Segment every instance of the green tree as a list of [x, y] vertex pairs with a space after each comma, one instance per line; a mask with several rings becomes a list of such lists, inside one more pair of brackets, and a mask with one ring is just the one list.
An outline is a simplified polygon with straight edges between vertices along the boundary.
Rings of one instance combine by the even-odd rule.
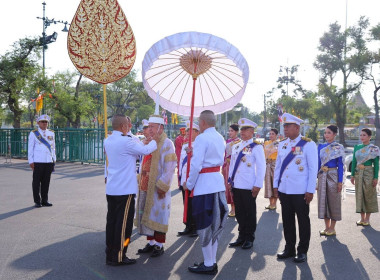
[[[380, 69], [380, 48], [377, 48], [377, 50], [371, 53], [371, 57], [369, 71], [366, 79], [371, 81], [373, 85], [373, 94], [375, 113], [375, 120], [376, 134], [375, 145], [380, 146], [380, 121], [379, 112], [378, 93], [380, 89], [380, 78], [373, 73], [374, 67], [378, 72]], [[370, 31], [370, 40], [379, 43], [380, 41], [380, 23], [373, 27]]]
[[40, 67], [37, 64], [40, 54], [39, 40], [35, 39], [24, 38], [14, 43], [11, 51], [9, 51], [0, 57], [0, 98], [3, 103], [7, 104], [7, 108], [13, 113], [13, 124], [14, 128], [20, 128], [21, 124], [21, 119], [24, 109], [22, 105], [22, 102], [24, 98], [23, 92], [25, 87], [30, 83], [37, 80]]
[[148, 95], [143, 86], [142, 82], [136, 80], [137, 74], [135, 70], [132, 70], [127, 76], [109, 85], [107, 89], [107, 100], [109, 111], [109, 118], [116, 114], [123, 114], [127, 115], [131, 117], [134, 123], [137, 119], [137, 114], [138, 110], [142, 105], [146, 105], [154, 108], [154, 103], [152, 99], [148, 97]]
[[298, 93], [306, 94], [306, 90], [303, 87], [300, 80], [297, 79], [296, 76], [298, 72], [299, 65], [294, 65], [292, 66], [280, 66], [279, 75], [277, 82], [278, 83], [277, 88], [281, 90], [282, 95], [288, 95], [289, 93], [289, 84], [294, 86], [293, 87], [293, 92], [296, 97]]
[[[329, 31], [324, 33], [320, 39], [320, 43], [318, 48], [320, 52], [316, 59], [314, 66], [320, 72], [321, 76], [319, 84], [319, 93], [329, 99], [336, 115], [336, 120], [339, 132], [340, 143], [346, 146], [344, 128], [347, 121], [347, 105], [351, 94], [356, 92], [361, 85], [365, 76], [370, 57], [370, 54], [366, 46], [366, 41], [365, 36], [369, 23], [368, 19], [361, 17], [356, 26], [353, 26], [342, 32], [341, 27], [337, 22], [329, 25]], [[339, 88], [335, 83], [341, 81], [341, 85]]]
[[[67, 120], [67, 125], [76, 128], [80, 128], [82, 124], [83, 118], [87, 117], [96, 110], [96, 105], [91, 89], [94, 87], [92, 82], [82, 82], [82, 75], [77, 72], [70, 72], [68, 71], [63, 73], [57, 73], [55, 76], [55, 85], [54, 89], [51, 89], [53, 99], [55, 100], [54, 109]], [[98, 91], [98, 87], [94, 88]]]

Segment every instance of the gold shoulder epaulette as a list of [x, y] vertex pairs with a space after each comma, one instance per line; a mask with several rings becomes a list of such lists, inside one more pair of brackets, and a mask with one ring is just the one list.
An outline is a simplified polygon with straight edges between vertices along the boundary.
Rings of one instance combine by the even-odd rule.
[[279, 141], [280, 142], [287, 140], [288, 138], [287, 137]]
[[313, 141], [311, 139], [306, 137], [302, 137], [301, 139], [307, 141], [308, 142]]
[[256, 140], [254, 140], [254, 144], [255, 143], [259, 145], [261, 145], [261, 142], [260, 142]]
[[241, 139], [238, 139], [234, 141], [233, 144], [233, 145], [238, 143], [241, 142]]
[[34, 132], [38, 130], [39, 129], [36, 129], [32, 130], [32, 132]]
[[54, 132], [54, 130], [48, 129], [49, 131]]

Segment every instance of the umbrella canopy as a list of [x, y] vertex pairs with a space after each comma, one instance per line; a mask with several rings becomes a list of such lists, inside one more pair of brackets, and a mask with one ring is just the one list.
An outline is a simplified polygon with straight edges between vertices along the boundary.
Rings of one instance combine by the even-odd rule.
[[[158, 91], [160, 95], [160, 105], [168, 111], [182, 115], [189, 116], [191, 112], [192, 91], [195, 91], [194, 104], [194, 115], [198, 116], [203, 110], [211, 110], [215, 113], [222, 113], [231, 109], [240, 101], [244, 93], [249, 76], [249, 68], [245, 59], [236, 48], [225, 40], [210, 34], [195, 32], [184, 32], [167, 37], [154, 44], [145, 55], [142, 66], [143, 84], [150, 97], [154, 99]], [[192, 83], [195, 78], [197, 83]]]

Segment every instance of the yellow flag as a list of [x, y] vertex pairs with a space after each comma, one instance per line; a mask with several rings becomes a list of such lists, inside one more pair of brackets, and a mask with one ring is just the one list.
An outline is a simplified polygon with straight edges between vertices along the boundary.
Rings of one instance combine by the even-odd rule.
[[172, 113], [171, 119], [171, 123], [174, 124], [175, 124], [175, 118], [176, 114]]
[[103, 123], [103, 118], [101, 114], [98, 114], [98, 122], [101, 126]]
[[36, 100], [36, 112], [38, 113], [42, 110], [43, 106], [43, 96], [42, 96], [39, 94], [40, 92], [39, 88], [37, 88], [37, 92], [38, 96]]

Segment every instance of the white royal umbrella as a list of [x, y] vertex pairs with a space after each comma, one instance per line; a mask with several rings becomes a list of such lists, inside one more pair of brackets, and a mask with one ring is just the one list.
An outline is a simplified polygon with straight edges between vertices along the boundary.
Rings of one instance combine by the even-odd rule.
[[225, 40], [210, 34], [195, 32], [185, 32], [172, 35], [161, 40], [153, 45], [145, 55], [142, 65], [142, 74], [144, 86], [151, 98], [156, 99], [156, 92], [160, 92], [160, 106], [169, 111], [180, 115], [191, 116], [192, 106], [192, 97], [194, 94], [194, 113], [196, 117], [204, 110], [211, 110], [218, 115], [233, 108], [241, 99], [245, 90], [249, 75], [249, 68], [246, 61], [237, 48]]
[[[249, 75], [249, 68], [245, 59], [240, 53], [237, 48], [225, 40], [210, 34], [195, 32], [185, 32], [169, 36], [155, 43], [146, 53], [142, 64], [142, 74], [144, 86], [151, 98], [156, 99], [156, 93], [160, 94], [160, 106], [169, 111], [181, 115], [190, 116], [189, 140], [192, 136], [193, 117], [198, 115], [204, 110], [212, 110], [216, 115], [225, 112], [233, 108], [241, 99], [244, 94]], [[191, 157], [188, 155], [187, 172], [188, 177]], [[187, 204], [187, 194], [185, 200], [185, 208]], [[183, 218], [186, 222], [186, 213]], [[188, 147], [191, 148], [191, 140]]]

